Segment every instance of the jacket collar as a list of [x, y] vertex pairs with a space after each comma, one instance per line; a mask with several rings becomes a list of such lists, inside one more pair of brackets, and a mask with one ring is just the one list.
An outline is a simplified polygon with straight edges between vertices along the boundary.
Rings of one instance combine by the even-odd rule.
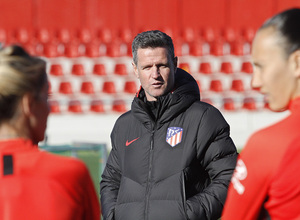
[[134, 99], [132, 103], [132, 112], [135, 117], [139, 120], [147, 127], [148, 127], [156, 121], [156, 125], [159, 127], [165, 123], [171, 120], [185, 110], [196, 101], [200, 99], [200, 94], [197, 82], [195, 80], [190, 74], [183, 70], [177, 67], [175, 78], [175, 85], [173, 90], [167, 94], [163, 96], [158, 97], [157, 102], [157, 117], [153, 118], [152, 111], [146, 103], [146, 97], [145, 92], [142, 87]]

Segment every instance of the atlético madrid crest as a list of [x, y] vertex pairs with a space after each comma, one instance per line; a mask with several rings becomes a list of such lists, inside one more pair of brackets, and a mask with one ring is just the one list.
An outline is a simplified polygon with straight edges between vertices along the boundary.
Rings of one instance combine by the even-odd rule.
[[173, 148], [174, 147], [181, 142], [182, 139], [183, 129], [179, 127], [169, 127], [167, 131], [166, 142], [170, 144]]

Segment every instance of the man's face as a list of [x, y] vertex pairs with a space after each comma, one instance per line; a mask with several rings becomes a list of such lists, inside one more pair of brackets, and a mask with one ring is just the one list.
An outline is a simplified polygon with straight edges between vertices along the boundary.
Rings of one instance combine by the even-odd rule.
[[132, 64], [134, 68], [134, 72], [137, 77], [140, 81], [141, 85], [145, 91], [147, 100], [150, 101], [156, 101], [158, 97], [163, 95], [169, 92], [173, 89], [175, 80], [175, 73], [177, 66], [177, 57], [172, 59], [168, 56], [168, 52], [166, 48], [162, 47], [153, 48], [149, 48], [151, 47], [143, 49], [141, 48], [137, 50], [137, 66], [133, 62]]

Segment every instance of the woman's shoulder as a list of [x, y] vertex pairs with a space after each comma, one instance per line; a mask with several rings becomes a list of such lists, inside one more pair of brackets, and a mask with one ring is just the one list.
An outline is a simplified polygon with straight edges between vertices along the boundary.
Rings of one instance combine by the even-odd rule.
[[84, 162], [77, 158], [63, 156], [51, 153], [44, 151], [40, 152], [40, 154], [41, 154], [39, 162], [39, 168], [47, 173], [56, 175], [69, 176], [71, 175], [76, 176], [80, 176], [85, 175], [89, 171], [84, 163]]

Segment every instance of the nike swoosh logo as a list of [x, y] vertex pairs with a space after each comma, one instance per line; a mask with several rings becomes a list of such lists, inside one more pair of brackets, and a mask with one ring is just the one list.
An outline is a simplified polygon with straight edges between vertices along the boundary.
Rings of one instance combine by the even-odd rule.
[[139, 139], [139, 136], [138, 138], [131, 140], [133, 141], [128, 142], [128, 139], [126, 142], [126, 146], [128, 146], [135, 141]]

